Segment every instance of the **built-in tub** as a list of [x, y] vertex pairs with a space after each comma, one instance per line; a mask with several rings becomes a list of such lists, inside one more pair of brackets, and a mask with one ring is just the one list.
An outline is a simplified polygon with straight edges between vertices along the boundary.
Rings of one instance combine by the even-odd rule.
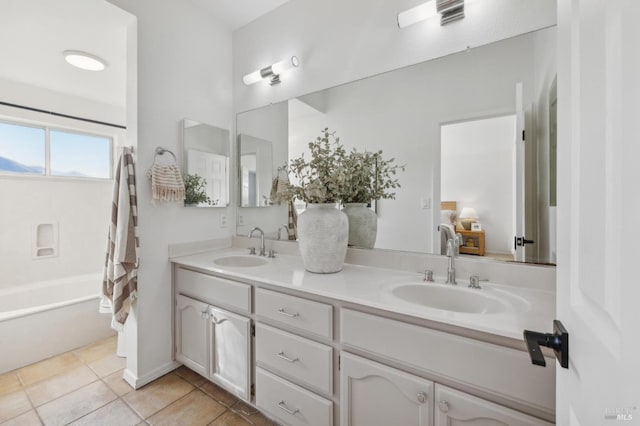
[[114, 334], [110, 326], [110, 316], [98, 313], [102, 275], [97, 273], [0, 289], [0, 373], [12, 370], [102, 339]]

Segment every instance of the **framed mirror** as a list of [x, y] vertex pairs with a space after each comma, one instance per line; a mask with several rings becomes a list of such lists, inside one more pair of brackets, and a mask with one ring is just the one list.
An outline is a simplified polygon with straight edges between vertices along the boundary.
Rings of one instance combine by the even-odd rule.
[[226, 207], [229, 203], [229, 152], [230, 134], [229, 130], [202, 123], [189, 119], [183, 119], [183, 169], [186, 194], [184, 206], [189, 207]]
[[[476, 224], [472, 241], [483, 241], [484, 250], [468, 250], [468, 256], [497, 261], [520, 261], [555, 264], [555, 207], [551, 202], [550, 161], [550, 99], [556, 71], [556, 27], [551, 27], [348, 83], [237, 114], [237, 132], [262, 136], [280, 128], [278, 136], [270, 138], [275, 153], [272, 171], [289, 159], [299, 157], [325, 126], [336, 133], [347, 150], [383, 151], [385, 158], [393, 158], [407, 168], [397, 176], [402, 187], [397, 189], [395, 199], [384, 199], [377, 202], [378, 228], [375, 249], [441, 254], [441, 234], [438, 227], [451, 219], [441, 208], [441, 202], [455, 201], [454, 220], [461, 219], [462, 209], [471, 208]], [[287, 222], [287, 209], [276, 208], [253, 211], [241, 207], [238, 211], [238, 235], [244, 235], [247, 227], [260, 225], [267, 233], [274, 233], [278, 225]], [[485, 126], [456, 130], [462, 123], [485, 122]], [[515, 237], [536, 242], [520, 247], [514, 247]], [[495, 118], [505, 123], [497, 127], [491, 123]], [[462, 225], [457, 221], [453, 226], [461, 230]]]

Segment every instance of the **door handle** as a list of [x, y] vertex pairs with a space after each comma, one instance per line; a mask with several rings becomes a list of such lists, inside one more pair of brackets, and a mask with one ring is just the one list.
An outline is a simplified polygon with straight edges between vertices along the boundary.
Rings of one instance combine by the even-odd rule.
[[518, 250], [517, 249], [517, 247], [523, 247], [527, 244], [533, 244], [536, 242], [533, 240], [526, 239], [526, 237], [514, 237], [514, 249]]
[[554, 333], [542, 333], [526, 330], [523, 333], [524, 338], [532, 363], [536, 365], [547, 366], [541, 350], [540, 346], [544, 346], [552, 348], [558, 361], [563, 368], [568, 368], [569, 352], [569, 336], [567, 330], [559, 320], [554, 320], [553, 325]]

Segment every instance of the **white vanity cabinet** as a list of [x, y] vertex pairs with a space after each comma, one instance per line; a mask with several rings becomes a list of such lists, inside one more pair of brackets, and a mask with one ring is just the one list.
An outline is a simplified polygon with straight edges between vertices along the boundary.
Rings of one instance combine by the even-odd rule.
[[209, 305], [186, 296], [176, 295], [175, 326], [175, 342], [176, 350], [175, 359], [203, 376], [208, 376], [209, 368], [209, 353], [208, 334], [209, 336], [208, 313]]
[[221, 308], [217, 305], [228, 306], [249, 313], [250, 303], [250, 286], [184, 269], [178, 267], [176, 272], [175, 321], [175, 356], [176, 360], [246, 401], [250, 401], [251, 377], [251, 318]]
[[515, 426], [550, 426], [552, 424], [508, 408], [447, 387], [442, 385], [436, 385], [435, 398], [435, 426], [487, 426], [492, 425], [500, 426], [504, 425]]
[[342, 351], [340, 376], [341, 388], [341, 426], [352, 426], [397, 425], [431, 426], [433, 423], [433, 404], [434, 384], [430, 381], [401, 371]]
[[[317, 342], [311, 338], [332, 339], [333, 308], [331, 305], [273, 291], [257, 288], [255, 292], [256, 332], [256, 405], [260, 409], [287, 425], [331, 426], [333, 422], [333, 352], [332, 346]], [[261, 321], [268, 321], [273, 325], [267, 325]], [[279, 328], [284, 326], [288, 331]]]
[[526, 352], [515, 348], [439, 330], [392, 312], [364, 309], [360, 305], [287, 287], [282, 288], [261, 281], [257, 274], [249, 284], [190, 269], [177, 263], [174, 268], [176, 360], [248, 402], [282, 425], [297, 426], [386, 426], [390, 425], [415, 426], [549, 426], [553, 417], [555, 402], [555, 360], [547, 357], [547, 368], [532, 366]]

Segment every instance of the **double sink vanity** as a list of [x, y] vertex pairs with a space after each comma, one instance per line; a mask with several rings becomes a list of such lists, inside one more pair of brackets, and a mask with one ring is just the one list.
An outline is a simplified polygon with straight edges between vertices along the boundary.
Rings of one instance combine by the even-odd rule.
[[[254, 406], [279, 423], [293, 425], [425, 425], [476, 424], [547, 425], [553, 422], [555, 401], [555, 358], [547, 351], [547, 367], [532, 366], [522, 338], [522, 329], [549, 330], [554, 316], [555, 294], [551, 287], [532, 284], [505, 285], [511, 265], [462, 260], [457, 285], [445, 284], [441, 258], [434, 256], [417, 258], [408, 255], [350, 249], [342, 272], [331, 274], [316, 274], [305, 271], [295, 244], [273, 241], [274, 258], [249, 254], [250, 240], [236, 237], [223, 248], [191, 254], [173, 253], [175, 359]], [[492, 279], [469, 287], [469, 275]], [[425, 282], [425, 268], [434, 270], [435, 282]], [[545, 267], [528, 266], [540, 273], [545, 274]]]

